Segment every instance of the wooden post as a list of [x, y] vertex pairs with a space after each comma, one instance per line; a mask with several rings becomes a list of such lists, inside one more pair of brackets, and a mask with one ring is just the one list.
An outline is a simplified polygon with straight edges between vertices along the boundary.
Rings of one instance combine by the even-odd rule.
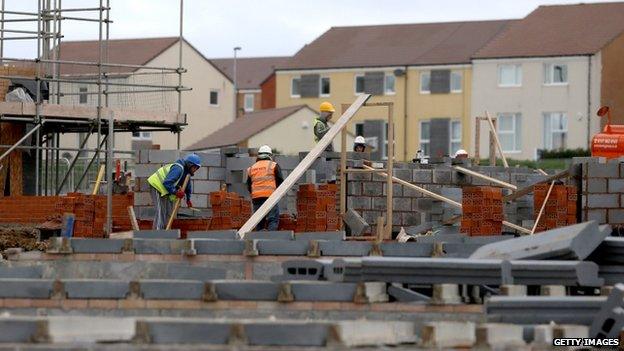
[[[173, 222], [177, 215], [177, 213], [180, 207], [182, 199], [181, 198], [177, 198], [171, 215], [167, 224], [166, 229], [166, 230], [170, 230]], [[180, 189], [181, 191], [185, 191], [188, 183], [190, 179], [190, 175], [187, 174], [185, 178], [181, 188]]]
[[555, 184], [555, 181], [552, 181], [549, 188], [545, 198], [542, 204], [539, 212], [532, 229], [530, 234], [532, 235], [534, 234], [539, 222], [541, 218], [551, 192]]
[[[100, 185], [105, 171], [105, 166], [103, 163], [100, 167], [94, 186], [92, 193], [92, 195], [97, 195], [99, 192]], [[109, 186], [112, 186], [112, 182], [108, 182], [110, 183]]]
[[481, 164], [480, 163], [480, 118], [476, 116], [475, 121], [475, 144], [474, 159], [474, 163], [477, 165]]
[[[388, 174], [392, 176], [393, 175], [394, 159], [394, 134], [393, 111], [393, 104], [391, 103], [387, 106], [388, 114], [388, 126], [387, 165]], [[385, 238], [389, 241], [392, 237], [393, 213], [393, 182], [392, 177], [387, 177], [387, 200], [386, 223]]]
[[509, 167], [508, 163], [502, 149], [496, 130], [496, 128], [490, 116], [488, 111], [485, 111], [486, 118], [490, 126], [492, 134], [498, 150], [501, 156], [503, 163], [504, 167], [507, 168]]

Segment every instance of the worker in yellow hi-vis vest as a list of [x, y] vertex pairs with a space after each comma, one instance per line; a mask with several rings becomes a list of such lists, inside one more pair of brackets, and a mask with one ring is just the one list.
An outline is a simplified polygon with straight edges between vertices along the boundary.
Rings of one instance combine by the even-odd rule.
[[[319, 109], [320, 111], [320, 117], [315, 118], [313, 130], [314, 132], [314, 138], [317, 143], [322, 139], [325, 134], [329, 131], [330, 127], [328, 123], [331, 119], [335, 110], [333, 105], [329, 102], [322, 102]], [[324, 151], [330, 152], [334, 151], [333, 147], [333, 143], [330, 143]]]
[[165, 228], [173, 210], [173, 205], [176, 199], [186, 197], [186, 203], [189, 208], [193, 207], [190, 197], [192, 192], [191, 182], [188, 182], [186, 189], [183, 191], [181, 187], [187, 175], [193, 175], [201, 167], [201, 160], [199, 156], [193, 153], [175, 161], [174, 163], [161, 167], [153, 174], [148, 179], [152, 201], [155, 207], [155, 211], [153, 225], [153, 229], [157, 230]]

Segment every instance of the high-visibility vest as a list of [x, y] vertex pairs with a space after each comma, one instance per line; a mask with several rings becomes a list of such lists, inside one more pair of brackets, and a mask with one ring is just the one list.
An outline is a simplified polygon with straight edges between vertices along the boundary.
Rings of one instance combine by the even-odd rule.
[[267, 198], [276, 190], [277, 186], [276, 187], [275, 171], [276, 163], [269, 160], [259, 160], [247, 170], [252, 183], [251, 187], [252, 191], [251, 195], [252, 199], [261, 198]]
[[[175, 166], [181, 167], [183, 171], [182, 175], [184, 174], [184, 167], [178, 163], [173, 163], [160, 168], [153, 174], [148, 178], [148, 183], [158, 191], [162, 197], [169, 195], [169, 199], [172, 201], [176, 200], [175, 194], [169, 194], [168, 190], [164, 187], [164, 182], [172, 167]], [[176, 187], [182, 178], [182, 176], [176, 181]]]
[[318, 143], [319, 139], [320, 140], [316, 134], [316, 127], [319, 123], [324, 125], [326, 128], [327, 124], [327, 123], [323, 121], [318, 118], [315, 118], [313, 127], [314, 137], [314, 141]]

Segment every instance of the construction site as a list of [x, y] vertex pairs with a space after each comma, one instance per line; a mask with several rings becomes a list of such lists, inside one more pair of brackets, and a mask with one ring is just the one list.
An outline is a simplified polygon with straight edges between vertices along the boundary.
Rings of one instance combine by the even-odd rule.
[[[109, 56], [110, 0], [89, 1], [88, 8], [65, 8], [59, 0], [37, 0], [37, 12], [14, 11], [2, 1], [0, 39], [0, 339], [0, 350], [202, 350], [449, 349], [524, 350], [618, 348], [624, 335], [624, 163], [624, 127], [612, 123], [608, 106], [590, 113], [608, 118], [603, 131], [592, 136], [591, 156], [568, 158], [564, 167], [549, 170], [510, 165], [500, 131], [504, 119], [485, 110], [473, 116], [475, 151], [406, 160], [394, 148], [408, 144], [394, 112], [396, 102], [367, 90], [330, 108], [334, 118], [311, 148], [283, 154], [261, 147], [233, 145], [211, 148], [188, 148], [180, 143], [187, 130], [195, 128], [181, 106], [193, 88], [183, 85], [185, 75], [193, 74], [183, 64], [183, 1], [172, 2], [170, 12], [179, 16], [179, 37], [168, 48], [179, 63], [173, 67], [115, 62]], [[63, 23], [77, 20], [98, 28], [98, 37], [89, 48], [97, 61], [63, 59]], [[383, 153], [352, 149], [354, 123], [371, 109], [387, 123]], [[125, 150], [122, 136], [167, 133], [178, 147], [166, 148], [134, 142]], [[36, 58], [6, 57], [2, 48], [17, 40], [36, 45]], [[196, 160], [200, 160], [185, 164], [172, 192], [165, 181], [179, 160]], [[37, 30], [11, 29], [12, 23], [31, 22]], [[268, 161], [265, 176], [256, 176], [257, 164]], [[274, 209], [279, 209], [277, 229], [269, 227]], [[255, 194], [266, 189], [266, 174], [271, 185], [260, 203]], [[278, 164], [283, 180], [267, 172]], [[301, 96], [305, 96], [305, 74], [302, 78]], [[162, 213], [162, 200], [172, 209]]]

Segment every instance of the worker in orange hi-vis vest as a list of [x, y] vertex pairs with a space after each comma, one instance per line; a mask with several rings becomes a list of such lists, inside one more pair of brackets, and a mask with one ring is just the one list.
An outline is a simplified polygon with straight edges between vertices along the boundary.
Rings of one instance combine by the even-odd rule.
[[[272, 160], [273, 153], [269, 146], [264, 145], [259, 148], [256, 162], [246, 170], [248, 174], [247, 183], [248, 189], [251, 195], [254, 212], [258, 210], [283, 181], [283, 177], [279, 165]], [[279, 222], [279, 206], [277, 203], [262, 220], [257, 225], [256, 230], [262, 230], [266, 229], [270, 231], [274, 231], [278, 230]]]

